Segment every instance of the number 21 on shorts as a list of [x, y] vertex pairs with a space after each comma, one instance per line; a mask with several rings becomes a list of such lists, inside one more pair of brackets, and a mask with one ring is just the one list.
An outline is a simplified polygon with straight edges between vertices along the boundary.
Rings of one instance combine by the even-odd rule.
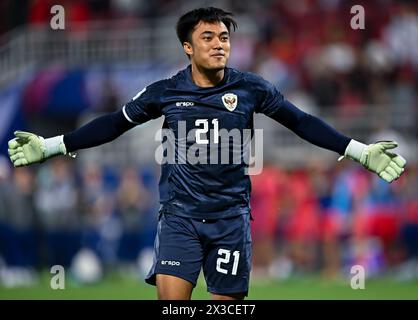
[[[224, 274], [228, 274], [228, 270], [222, 267], [222, 264], [228, 264], [230, 261], [231, 255], [231, 251], [229, 250], [220, 248], [218, 251], [218, 255], [220, 256], [217, 260], [216, 270], [219, 272]], [[231, 274], [236, 276], [237, 272], [238, 266], [239, 261], [240, 253], [239, 251], [235, 251], [232, 253], [233, 257], [233, 264]]]

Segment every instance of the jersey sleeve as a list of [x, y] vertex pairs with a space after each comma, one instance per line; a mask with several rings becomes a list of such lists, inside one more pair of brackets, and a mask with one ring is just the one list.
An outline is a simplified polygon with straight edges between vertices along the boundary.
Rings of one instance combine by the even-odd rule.
[[156, 119], [162, 115], [162, 97], [164, 92], [165, 86], [165, 81], [160, 81], [150, 85], [146, 87], [142, 90], [129, 102], [123, 106], [122, 110], [125, 117], [128, 121], [134, 124], [141, 124], [146, 122], [152, 119]]
[[277, 112], [284, 102], [284, 98], [282, 93], [272, 84], [261, 77], [256, 75], [251, 74], [249, 78], [250, 84], [256, 97], [255, 113], [262, 113], [270, 117]]
[[343, 154], [346, 147], [351, 139], [336, 130], [322, 120], [303, 111], [284, 98], [275, 86], [260, 77], [254, 78], [252, 84], [256, 98], [257, 104], [255, 108], [255, 112], [264, 114], [280, 123], [295, 133], [303, 139], [315, 145], [338, 153]]

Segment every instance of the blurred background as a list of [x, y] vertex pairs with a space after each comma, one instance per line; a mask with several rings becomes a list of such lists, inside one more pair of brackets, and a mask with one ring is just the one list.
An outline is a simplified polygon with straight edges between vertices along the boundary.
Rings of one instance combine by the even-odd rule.
[[[268, 0], [251, 1], [121, 0], [58, 1], [44, 0], [0, 0], [0, 298], [24, 298], [57, 297], [39, 294], [49, 290], [50, 267], [63, 265], [73, 286], [96, 285], [113, 298], [111, 287], [99, 287], [116, 276], [119, 290], [128, 283], [139, 289], [124, 298], [155, 298], [153, 291], [147, 297], [143, 279], [152, 260], [152, 249], [156, 228], [159, 169], [154, 157], [157, 144], [155, 134], [162, 124], [161, 118], [135, 128], [109, 144], [78, 152], [77, 160], [61, 157], [26, 168], [13, 169], [7, 157], [7, 142], [16, 130], [26, 130], [48, 137], [71, 131], [99, 115], [119, 109], [146, 85], [174, 74], [189, 64], [175, 33], [175, 23], [183, 12], [202, 6], [218, 6], [234, 13], [239, 26], [232, 36], [232, 54], [229, 66], [257, 73], [273, 83], [298, 107], [325, 120], [343, 133], [365, 143], [391, 139], [398, 141], [398, 150], [407, 160], [407, 172], [397, 181], [389, 185], [351, 161], [337, 162], [338, 155], [311, 145], [265, 116], [255, 116], [256, 127], [264, 130], [264, 171], [253, 178], [252, 205], [254, 219], [252, 227], [254, 249], [251, 299], [302, 298], [304, 290], [312, 290], [312, 297], [350, 297], [350, 268], [358, 264], [365, 268], [367, 279], [385, 279], [374, 292], [388, 292], [387, 298], [418, 297], [418, 169], [417, 162], [418, 116], [418, 5], [416, 1]], [[65, 30], [53, 30], [50, 26], [52, 5], [61, 4], [65, 10]], [[352, 30], [350, 7], [359, 4], [365, 8], [365, 29]], [[317, 279], [315, 283], [335, 283], [349, 290], [340, 296], [300, 279]], [[393, 288], [398, 284], [406, 289], [399, 296]], [[301, 287], [299, 294], [291, 290], [292, 285]]]

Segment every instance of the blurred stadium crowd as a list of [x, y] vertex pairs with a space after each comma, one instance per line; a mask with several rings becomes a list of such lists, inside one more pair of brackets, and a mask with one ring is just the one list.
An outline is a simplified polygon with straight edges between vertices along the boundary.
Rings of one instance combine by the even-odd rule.
[[[323, 163], [314, 156], [301, 161], [303, 165], [292, 166], [273, 156], [267, 157], [262, 174], [252, 177], [253, 186], [252, 197], [254, 260], [254, 277], [271, 277], [282, 279], [295, 275], [318, 273], [330, 278], [344, 277], [355, 264], [364, 265], [368, 277], [394, 273], [399, 280], [418, 278], [418, 164], [416, 160], [418, 92], [418, 4], [414, 1], [373, 0], [369, 1], [311, 0], [293, 1], [193, 1], [193, 7], [204, 5], [218, 5], [242, 17], [249, 17], [256, 27], [256, 35], [231, 37], [234, 55], [231, 59], [232, 66], [259, 74], [279, 87], [296, 105], [315, 114], [331, 114], [337, 119], [348, 120], [352, 117], [370, 114], [364, 119], [372, 132], [353, 131], [354, 138], [368, 142], [376, 138], [397, 139], [408, 162], [406, 174], [398, 181], [389, 185], [348, 161]], [[133, 161], [127, 165], [113, 166], [106, 163], [57, 158], [38, 166], [13, 170], [5, 155], [6, 143], [12, 136], [13, 129], [24, 129], [54, 135], [78, 126], [84, 113], [100, 113], [119, 109], [128, 98], [121, 79], [117, 86], [104, 76], [95, 79], [102, 87], [100, 91], [82, 90], [79, 100], [72, 100], [86, 81], [73, 75], [63, 86], [52, 86], [49, 78], [47, 88], [40, 87], [39, 74], [46, 73], [41, 69], [19, 90], [20, 98], [16, 105], [21, 115], [6, 127], [8, 132], [0, 136], [2, 157], [0, 163], [0, 283], [9, 286], [30, 284], [36, 277], [37, 272], [56, 264], [71, 266], [82, 249], [91, 249], [104, 271], [126, 266], [145, 272], [154, 238], [158, 205], [158, 166], [149, 162]], [[64, 1], [1, 1], [0, 32], [5, 34], [14, 27], [50, 23], [50, 5], [61, 3], [66, 9], [68, 31], [71, 32], [71, 22], [85, 23], [86, 29], [92, 21], [116, 22], [122, 26], [132, 20], [153, 26], [159, 18], [192, 9], [191, 2], [174, 0], [144, 1], [115, 0], [101, 1]], [[365, 6], [366, 23], [364, 31], [350, 29], [350, 7], [357, 4]], [[155, 80], [172, 72], [174, 66], [146, 71]], [[60, 98], [48, 100], [48, 108], [44, 109], [40, 91]], [[142, 88], [134, 82], [136, 92]], [[275, 141], [274, 130], [269, 140]], [[59, 117], [60, 111], [65, 115], [65, 120]], [[63, 106], [62, 100], [71, 101]], [[313, 148], [315, 153], [325, 152]]]

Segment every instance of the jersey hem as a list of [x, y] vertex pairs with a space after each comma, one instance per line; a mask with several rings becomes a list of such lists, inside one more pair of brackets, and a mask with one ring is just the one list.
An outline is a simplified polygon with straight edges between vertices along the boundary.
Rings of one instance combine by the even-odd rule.
[[171, 206], [168, 204], [162, 204], [161, 208], [160, 213], [166, 213], [176, 215], [182, 217], [196, 219], [215, 220], [229, 218], [242, 215], [250, 214], [251, 210], [248, 208], [231, 208], [227, 210], [223, 211], [214, 212], [208, 213], [195, 213], [185, 212], [177, 207]]
[[195, 287], [197, 283], [197, 281], [193, 281], [192, 279], [188, 278], [182, 274], [170, 271], [171, 270], [162, 270], [164, 271], [159, 270], [155, 270], [151, 275], [145, 278], [145, 282], [148, 284], [155, 286], [156, 286], [156, 275], [159, 274], [174, 276], [182, 279], [189, 282]]

